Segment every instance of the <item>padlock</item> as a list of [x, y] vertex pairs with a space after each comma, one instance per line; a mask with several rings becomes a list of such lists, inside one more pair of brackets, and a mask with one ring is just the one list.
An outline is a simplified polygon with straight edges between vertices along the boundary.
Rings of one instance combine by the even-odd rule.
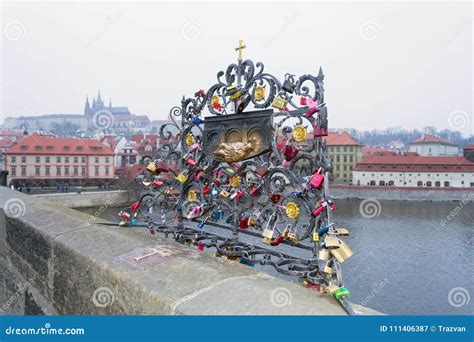
[[158, 187], [159, 187], [163, 186], [164, 182], [159, 180], [155, 181], [152, 182], [153, 186]]
[[188, 179], [187, 175], [183, 172], [182, 172], [175, 177], [180, 183], [184, 184], [187, 180]]
[[195, 92], [194, 96], [197, 97], [205, 97], [206, 94], [204, 90], [200, 89], [202, 90], [197, 90], [199, 91]]
[[219, 195], [223, 198], [227, 198], [231, 195], [230, 194], [228, 191], [224, 190], [222, 190]]
[[187, 216], [187, 219], [191, 220], [192, 219], [198, 216], [199, 216], [200, 212], [201, 212], [201, 208], [200, 206], [196, 206], [191, 210], [190, 211]]
[[345, 228], [335, 228], [337, 236], [349, 236], [349, 231]]
[[293, 232], [288, 232], [286, 235], [286, 239], [287, 239], [294, 244], [298, 244], [298, 242], [299, 242], [297, 237], [295, 233]]
[[326, 248], [322, 248], [319, 250], [318, 259], [322, 261], [325, 261], [329, 260], [330, 256], [330, 251]]
[[326, 265], [323, 270], [324, 272], [328, 274], [332, 274], [332, 268], [326, 264]]
[[317, 189], [320, 189], [324, 182], [324, 176], [322, 173], [322, 168], [319, 168], [317, 172], [313, 174], [309, 182], [310, 186]]
[[352, 251], [347, 244], [343, 241], [338, 239], [339, 241], [339, 248], [333, 249], [330, 250], [331, 254], [341, 263], [342, 263], [351, 257], [353, 253]]
[[230, 195], [230, 199], [238, 199], [242, 197], [243, 193], [243, 191], [235, 191]]
[[317, 137], [329, 136], [328, 135], [328, 133], [327, 128], [317, 127], [319, 126], [315, 125], [313, 127], [314, 136]]
[[253, 226], [257, 224], [257, 222], [260, 212], [255, 212], [255, 211], [248, 217], [247, 224], [249, 226]]
[[192, 123], [196, 125], [200, 125], [203, 122], [201, 118], [197, 116], [194, 116], [192, 120]]
[[329, 226], [322, 226], [318, 229], [318, 233], [321, 237], [322, 235], [327, 233], [329, 229]]
[[324, 243], [326, 247], [327, 248], [331, 250], [334, 249], [338, 249], [340, 246], [340, 241], [336, 236], [330, 235], [326, 235], [324, 239]]
[[280, 201], [281, 197], [281, 195], [279, 194], [275, 194], [275, 193], [271, 195], [271, 199], [274, 204], [278, 203]]
[[284, 157], [287, 162], [288, 160], [288, 162], [292, 160], [298, 155], [299, 151], [299, 150], [294, 148], [289, 145], [285, 145], [283, 152]]
[[263, 237], [263, 243], [270, 245], [273, 237], [274, 230], [272, 229], [266, 228], [263, 233], [262, 235]]
[[132, 212], [137, 213], [138, 210], [140, 206], [139, 202], [134, 202], [131, 206], [131, 208]]
[[239, 99], [242, 95], [242, 93], [240, 89], [240, 87], [234, 86], [230, 86], [226, 88], [226, 95], [230, 97], [230, 99], [235, 101], [235, 100]]
[[189, 165], [193, 167], [197, 165], [195, 164], [197, 164], [195, 160], [190, 156], [189, 158], [188, 156], [187, 162]]
[[263, 101], [265, 98], [265, 86], [256, 86], [254, 92], [254, 97], [257, 102], [259, 101]]
[[238, 113], [242, 113], [248, 105], [250, 103], [251, 97], [247, 95], [243, 98], [244, 99], [238, 101], [237, 109], [236, 112]]
[[249, 227], [248, 220], [250, 219], [247, 217], [242, 217], [239, 221], [239, 225], [240, 229], [245, 229]]
[[332, 294], [336, 300], [343, 299], [347, 299], [350, 297], [350, 293], [349, 290], [344, 287], [342, 287], [337, 290], [338, 291], [332, 292]]
[[279, 236], [271, 240], [271, 246], [277, 246], [282, 243], [285, 238], [284, 234]]
[[131, 215], [128, 213], [124, 211], [120, 211], [118, 214], [118, 216], [125, 220], [128, 220], [126, 221], [130, 220]]
[[233, 175], [235, 176], [229, 177], [229, 184], [232, 186], [230, 187], [236, 188], [240, 186], [241, 181], [239, 176], [237, 175]]
[[222, 169], [223, 174], [224, 174], [228, 177], [232, 177], [236, 174], [237, 170], [234, 168], [230, 166], [228, 167], [226, 167]]
[[201, 229], [203, 228], [209, 219], [210, 219], [211, 215], [207, 215], [198, 225], [198, 228]]
[[286, 108], [287, 100], [280, 94], [276, 96], [272, 102], [271, 106], [278, 109], [282, 110]]
[[307, 98], [303, 96], [301, 97], [300, 98], [300, 105], [305, 106], [306, 106], [307, 102]]
[[313, 241], [315, 242], [319, 242], [319, 235], [317, 231], [315, 229], [313, 232]]
[[293, 93], [295, 89], [294, 75], [286, 74], [285, 77], [282, 87], [283, 90], [289, 93]]
[[283, 139], [279, 141], [277, 145], [277, 150], [280, 151], [281, 151], [284, 146], [285, 146], [286, 140], [287, 139]]
[[213, 212], [212, 216], [214, 219], [214, 220], [218, 221], [222, 219], [223, 219], [224, 215], [224, 211], [222, 210], [217, 210]]

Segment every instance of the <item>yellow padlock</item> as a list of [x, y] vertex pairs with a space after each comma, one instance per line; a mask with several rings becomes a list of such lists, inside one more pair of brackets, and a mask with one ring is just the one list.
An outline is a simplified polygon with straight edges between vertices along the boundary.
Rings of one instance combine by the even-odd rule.
[[331, 267], [326, 265], [324, 268], [324, 272], [328, 274], [332, 274], [332, 269]]
[[335, 249], [339, 248], [340, 244], [340, 240], [335, 236], [330, 235], [326, 235], [324, 239], [324, 241], [326, 248], [331, 249]]
[[182, 183], [183, 185], [187, 180], [187, 176], [182, 172], [176, 176], [176, 179]]
[[349, 231], [345, 228], [335, 228], [337, 235], [338, 236], [349, 236]]
[[318, 242], [319, 240], [319, 235], [317, 231], [315, 229], [313, 232], [313, 240], [314, 242]]
[[345, 242], [341, 240], [339, 240], [339, 248], [333, 249], [330, 250], [331, 254], [341, 263], [342, 263], [352, 256], [353, 252]]

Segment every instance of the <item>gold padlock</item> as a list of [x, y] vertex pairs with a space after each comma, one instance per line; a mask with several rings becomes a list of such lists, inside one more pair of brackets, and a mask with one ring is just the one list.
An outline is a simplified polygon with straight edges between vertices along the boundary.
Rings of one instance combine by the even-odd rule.
[[270, 245], [272, 240], [274, 231], [272, 229], [266, 228], [263, 233], [262, 235], [263, 237], [263, 243]]
[[332, 235], [326, 235], [326, 238], [325, 236], [324, 241], [326, 248], [331, 249], [335, 249], [339, 248], [340, 244], [340, 240], [336, 237]]
[[286, 234], [286, 238], [291, 242], [294, 244], [298, 244], [298, 242], [299, 242], [297, 237], [295, 233], [293, 232], [289, 232]]
[[332, 294], [341, 288], [333, 284], [332, 284], [330, 285], [326, 288], [326, 291]]
[[220, 196], [224, 198], [228, 198], [230, 195], [230, 193], [228, 191], [224, 190], [223, 189], [220, 193]]
[[333, 249], [330, 250], [331, 254], [341, 263], [342, 263], [352, 256], [353, 253], [349, 247], [344, 241], [340, 240], [339, 241], [339, 248]]
[[335, 228], [337, 236], [349, 236], [349, 231], [345, 228]]
[[329, 266], [327, 264], [324, 268], [324, 272], [328, 274], [332, 274], [332, 268]]
[[183, 185], [187, 180], [187, 176], [182, 172], [176, 176], [176, 179], [182, 183]]
[[319, 260], [325, 261], [329, 259], [330, 255], [329, 249], [323, 248], [319, 250], [319, 254], [318, 256]]
[[313, 240], [314, 242], [318, 242], [319, 240], [319, 235], [317, 231], [315, 229], [313, 232]]
[[285, 108], [286, 104], [286, 100], [282, 97], [280, 96], [276, 96], [272, 102], [271, 106], [273, 107], [281, 110]]

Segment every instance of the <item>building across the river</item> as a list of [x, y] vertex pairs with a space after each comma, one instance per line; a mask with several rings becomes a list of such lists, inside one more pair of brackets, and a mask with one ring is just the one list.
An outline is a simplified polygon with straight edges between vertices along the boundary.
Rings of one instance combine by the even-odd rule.
[[345, 183], [352, 183], [352, 171], [355, 166], [362, 157], [361, 144], [346, 131], [340, 132], [329, 132], [329, 135], [324, 138], [327, 145], [328, 156], [333, 160], [333, 169], [332, 176], [334, 182]]
[[353, 170], [353, 183], [356, 185], [390, 186], [405, 187], [425, 187], [429, 188], [434, 187], [450, 187], [463, 188], [474, 187], [474, 163], [462, 157], [444, 157], [422, 156], [415, 152], [411, 152], [399, 154], [395, 152], [381, 152], [362, 159]]
[[18, 186], [55, 186], [59, 184], [78, 185], [94, 185], [111, 184], [115, 178], [114, 155], [114, 150], [95, 139], [63, 138], [36, 134], [22, 139], [3, 153], [5, 157], [4, 164], [5, 170], [9, 170], [8, 184]]
[[459, 156], [459, 147], [451, 141], [441, 138], [430, 135], [424, 135], [412, 141], [411, 140], [409, 151], [411, 152], [415, 152], [422, 156]]

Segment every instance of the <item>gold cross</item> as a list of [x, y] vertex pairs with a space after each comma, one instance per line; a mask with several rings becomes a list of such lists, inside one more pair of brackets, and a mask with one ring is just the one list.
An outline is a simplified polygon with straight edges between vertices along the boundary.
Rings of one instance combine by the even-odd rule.
[[243, 44], [243, 40], [239, 40], [239, 46], [235, 48], [235, 51], [239, 51], [239, 54], [238, 61], [242, 61], [243, 60], [242, 51], [242, 50], [246, 48], [246, 45]]

